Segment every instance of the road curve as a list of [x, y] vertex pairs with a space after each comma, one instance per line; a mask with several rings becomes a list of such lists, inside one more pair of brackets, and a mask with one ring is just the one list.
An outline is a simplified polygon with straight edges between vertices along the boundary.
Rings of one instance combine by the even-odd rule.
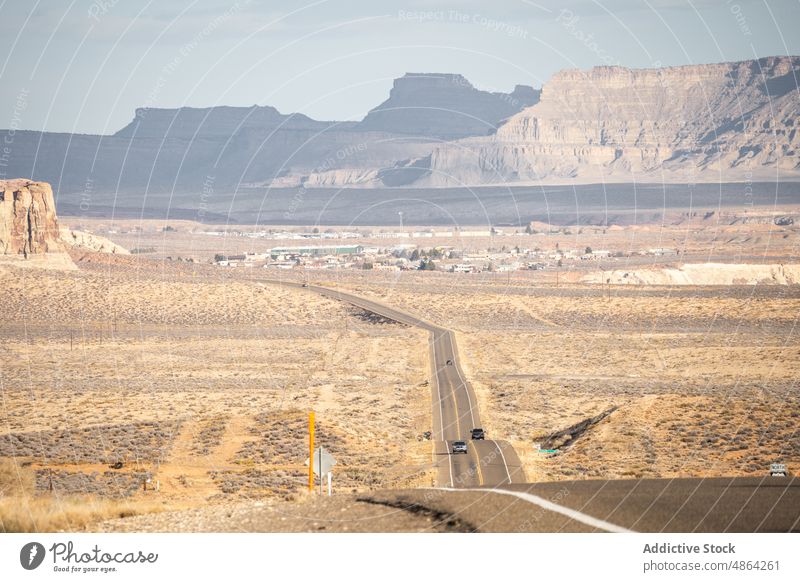
[[452, 519], [458, 518], [467, 531], [496, 532], [614, 532], [627, 531], [660, 533], [677, 532], [713, 533], [800, 532], [800, 478], [761, 477], [672, 478], [617, 480], [588, 480], [519, 484], [497, 488], [442, 489], [393, 491], [377, 491], [369, 495], [371, 500], [393, 507], [407, 507]]
[[[433, 371], [431, 382], [433, 455], [437, 470], [437, 486], [458, 488], [505, 485], [525, 482], [526, 478], [519, 457], [509, 442], [501, 440], [470, 440], [471, 429], [482, 427], [477, 398], [461, 368], [454, 333], [449, 329], [433, 324], [410, 313], [335, 288], [285, 281], [270, 280], [269, 283], [298, 288], [304, 288], [330, 298], [346, 302], [361, 309], [404, 324], [421, 328], [429, 332], [429, 346]], [[451, 454], [452, 443], [458, 440], [468, 441], [468, 454]]]

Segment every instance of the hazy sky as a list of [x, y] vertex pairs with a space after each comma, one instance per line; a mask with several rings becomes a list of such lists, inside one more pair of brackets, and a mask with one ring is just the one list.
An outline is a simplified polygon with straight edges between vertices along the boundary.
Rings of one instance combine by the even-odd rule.
[[800, 2], [796, 0], [608, 0], [598, 1], [458, 0], [389, 2], [381, 0], [260, 1], [176, 0], [145, 1], [123, 0], [0, 0], [0, 127], [86, 133], [112, 133], [130, 121], [136, 107], [158, 107], [271, 104], [284, 113], [299, 111], [318, 119], [358, 119], [387, 97], [393, 79], [407, 72], [459, 72], [481, 89], [509, 91], [517, 84], [540, 86], [558, 69], [609, 64], [643, 67], [738, 60], [773, 55], [800, 54]]

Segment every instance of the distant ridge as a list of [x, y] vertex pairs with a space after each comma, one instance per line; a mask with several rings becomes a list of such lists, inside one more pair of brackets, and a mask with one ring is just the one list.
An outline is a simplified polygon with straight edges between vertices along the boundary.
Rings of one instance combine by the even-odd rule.
[[138, 108], [131, 122], [111, 136], [0, 131], [0, 139], [13, 138], [13, 147], [4, 160], [5, 175], [22, 175], [52, 183], [59, 203], [90, 208], [103, 198], [134, 208], [148, 192], [148, 204], [155, 204], [154, 195], [162, 195], [166, 206], [173, 192], [192, 194], [204, 205], [209, 197], [234, 201], [231, 193], [272, 188], [365, 188], [403, 187], [426, 188], [477, 186], [597, 183], [692, 183], [800, 181], [799, 57], [769, 57], [748, 61], [651, 69], [608, 67], [560, 71], [539, 91], [521, 84], [510, 93], [481, 91], [458, 73], [409, 73], [395, 80], [388, 98], [359, 121], [318, 121], [301, 114], [285, 114], [270, 106], [157, 109]]

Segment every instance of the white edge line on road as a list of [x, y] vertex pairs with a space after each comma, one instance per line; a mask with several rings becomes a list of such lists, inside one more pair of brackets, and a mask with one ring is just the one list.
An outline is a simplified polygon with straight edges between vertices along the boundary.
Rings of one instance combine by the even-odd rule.
[[538, 496], [529, 493], [498, 489], [464, 488], [437, 488], [440, 490], [459, 492], [471, 492], [492, 493], [511, 496], [518, 498], [538, 506], [542, 508], [565, 516], [571, 519], [592, 527], [612, 533], [635, 533], [634, 531], [583, 513], [573, 509], [556, 504]]
[[495, 445], [500, 453], [503, 463], [503, 465], [506, 471], [509, 482], [509, 485], [513, 483], [504, 454], [500, 445], [497, 441], [492, 441]]

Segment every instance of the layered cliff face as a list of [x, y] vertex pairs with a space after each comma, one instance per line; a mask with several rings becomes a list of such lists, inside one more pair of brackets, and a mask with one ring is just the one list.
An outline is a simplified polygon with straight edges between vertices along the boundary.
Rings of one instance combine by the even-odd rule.
[[539, 93], [531, 87], [518, 85], [512, 93], [490, 92], [478, 90], [461, 75], [453, 74], [409, 73], [395, 80], [388, 100], [369, 112], [359, 125], [359, 129], [429, 137], [440, 139], [452, 139], [493, 134], [505, 119], [538, 101]]
[[431, 174], [422, 181], [430, 186], [544, 181], [719, 181], [800, 179], [798, 120], [800, 57], [776, 57], [754, 61], [645, 70], [634, 70], [618, 67], [600, 67], [587, 71], [564, 70], [544, 85], [539, 103], [510, 118], [491, 138], [464, 140], [436, 147], [431, 157]]
[[28, 257], [48, 253], [61, 253], [66, 250], [61, 241], [52, 190], [49, 184], [22, 179], [0, 181], [0, 255]]

